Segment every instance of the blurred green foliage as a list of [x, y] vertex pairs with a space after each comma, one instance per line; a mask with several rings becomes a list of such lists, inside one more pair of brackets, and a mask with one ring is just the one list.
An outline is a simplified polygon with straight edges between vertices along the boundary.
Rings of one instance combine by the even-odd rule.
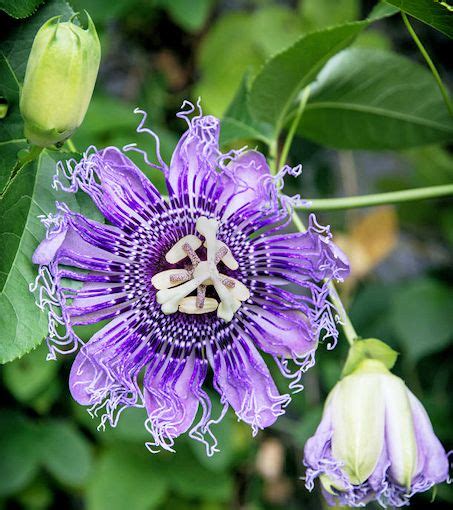
[[[175, 510], [220, 510], [239, 507], [246, 510], [311, 509], [324, 508], [319, 492], [309, 494], [303, 487], [302, 447], [319, 422], [325, 397], [340, 376], [347, 349], [343, 338], [333, 352], [320, 347], [316, 366], [306, 374], [304, 392], [296, 395], [286, 414], [272, 428], [252, 439], [250, 431], [230, 413], [215, 429], [221, 453], [208, 460], [201, 445], [182, 437], [176, 442], [176, 454], [150, 454], [143, 445], [149, 438], [143, 424], [146, 417], [141, 409], [126, 410], [115, 429], [96, 430], [100, 421], [72, 402], [67, 389], [70, 359], [45, 362], [46, 348], [44, 344], [15, 362], [1, 367], [0, 462], [0, 509]], [[80, 152], [88, 146], [138, 144], [153, 156], [153, 139], [135, 133], [139, 118], [132, 111], [137, 106], [149, 112], [148, 122], [161, 137], [163, 158], [168, 161], [184, 125], [173, 116], [184, 99], [202, 97], [206, 112], [226, 116], [222, 136], [227, 146], [242, 144], [241, 140], [254, 139], [263, 144], [270, 135], [274, 126], [252, 121], [246, 99], [253, 80], [267, 60], [313, 30], [324, 30], [333, 25], [365, 18], [373, 4], [356, 0], [303, 0], [285, 3], [260, 0], [197, 0], [189, 2], [166, 0], [73, 0], [73, 10], [87, 9], [95, 22], [104, 48], [100, 74], [86, 119], [72, 140]], [[381, 262], [344, 291], [353, 322], [362, 337], [381, 338], [402, 355], [394, 368], [428, 408], [435, 429], [448, 451], [452, 446], [450, 395], [452, 380], [449, 364], [453, 326], [451, 251], [453, 243], [453, 215], [447, 200], [398, 206], [397, 246]], [[335, 93], [321, 80], [310, 111], [290, 154], [290, 163], [304, 163], [303, 178], [287, 183], [288, 191], [306, 196], [346, 195], [452, 182], [453, 162], [450, 153], [438, 145], [381, 153], [358, 150], [348, 154], [350, 164], [344, 165], [344, 151], [331, 150], [322, 145], [339, 147], [354, 119], [331, 116], [315, 126], [316, 98]], [[411, 73], [427, 72], [414, 64], [418, 58], [397, 17], [384, 19], [364, 30], [355, 41], [352, 55], [373, 55], [361, 61], [372, 87], [379, 85], [380, 62], [377, 51], [395, 49]], [[442, 35], [421, 24], [416, 26], [446, 77], [451, 79], [451, 64]], [[321, 221], [348, 235], [354, 222], [368, 214], [364, 212], [322, 214]], [[3, 13], [0, 20], [5, 23], [5, 49], [13, 51], [7, 37], [19, 31], [24, 46], [31, 36]], [[9, 175], [17, 150], [24, 146], [19, 128], [15, 145], [0, 164], [0, 177]], [[451, 487], [440, 486], [431, 509], [444, 509], [453, 499]], [[356, 100], [361, 92], [377, 96], [377, 88], [364, 89], [354, 66], [347, 87], [357, 87]], [[0, 93], [9, 100], [9, 113], [17, 116], [17, 91], [14, 84]], [[163, 177], [148, 167], [137, 153], [132, 157], [161, 189]], [[393, 132], [362, 133], [376, 141], [381, 136], [401, 142], [397, 124]], [[426, 509], [432, 495], [428, 493], [414, 498], [413, 508]], [[405, 113], [423, 99], [413, 95], [404, 103]], [[26, 55], [13, 62], [18, 75], [23, 75]], [[43, 210], [51, 209], [48, 197], [41, 196]], [[411, 126], [411, 137], [426, 136]], [[88, 207], [83, 198], [77, 197], [78, 208]], [[28, 323], [43, 335], [46, 327]], [[275, 370], [274, 376], [285, 389], [283, 378]], [[272, 92], [279, 101], [279, 81]], [[215, 409], [220, 412], [218, 398], [213, 395]], [[27, 2], [18, 2], [16, 7], [27, 9]], [[34, 18], [42, 21], [42, 9]], [[413, 87], [421, 86], [416, 75]]]

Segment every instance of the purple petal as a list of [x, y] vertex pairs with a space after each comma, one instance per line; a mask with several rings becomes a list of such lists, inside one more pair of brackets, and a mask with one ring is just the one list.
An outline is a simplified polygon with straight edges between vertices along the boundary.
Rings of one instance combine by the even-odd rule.
[[54, 258], [58, 250], [61, 246], [65, 239], [67, 233], [67, 229], [64, 229], [63, 231], [50, 235], [42, 241], [36, 249], [32, 257], [32, 262], [35, 264], [44, 265], [48, 265]]
[[244, 327], [253, 338], [255, 342], [261, 349], [270, 354], [283, 357], [296, 359], [304, 356], [317, 348], [317, 342], [313, 328], [305, 314], [297, 310], [277, 309], [277, 307], [270, 307], [267, 309], [254, 305], [248, 305], [244, 311]]
[[212, 116], [198, 116], [189, 121], [189, 128], [181, 138], [176, 147], [166, 177], [169, 194], [177, 199], [179, 203], [189, 205], [191, 201], [199, 199], [210, 183], [218, 181], [218, 176], [216, 172], [217, 160], [220, 154], [218, 142], [220, 127], [219, 120]]
[[330, 405], [326, 404], [321, 421], [316, 430], [315, 434], [307, 440], [304, 449], [304, 464], [311, 467], [316, 467], [321, 459], [326, 457], [327, 452], [330, 452], [331, 445], [331, 441], [333, 433], [332, 410]]
[[144, 395], [145, 403], [148, 414], [148, 429], [154, 437], [153, 446], [160, 446], [166, 449], [171, 449], [174, 438], [187, 431], [191, 426], [197, 413], [202, 396], [201, 387], [205, 377], [205, 371], [200, 360], [196, 360], [195, 351], [190, 357], [167, 361], [161, 365], [158, 355], [154, 362], [147, 372], [144, 382]]
[[412, 411], [413, 421], [417, 446], [418, 461], [414, 478], [421, 476], [433, 483], [439, 483], [445, 481], [448, 477], [449, 464], [447, 455], [442, 445], [434, 432], [430, 421], [428, 415], [420, 402], [413, 393], [408, 390], [410, 404]]
[[80, 350], [75, 359], [71, 368], [69, 383], [70, 390], [73, 397], [79, 404], [84, 405], [100, 404], [106, 398], [114, 383], [113, 371], [108, 372], [106, 361], [113, 350], [113, 345], [118, 337], [118, 333], [125, 330], [129, 316], [126, 314], [118, 317], [105, 326], [93, 336], [89, 342]]
[[263, 213], [266, 208], [275, 211], [277, 207], [277, 202], [275, 196], [270, 200], [266, 184], [270, 179], [271, 175], [265, 157], [257, 151], [247, 151], [236, 158], [228, 164], [222, 176], [222, 184], [224, 188], [220, 201], [225, 203], [222, 213], [223, 220], [226, 221], [231, 216], [235, 214], [243, 215], [246, 214]]
[[115, 147], [109, 147], [101, 151], [86, 155], [73, 169], [69, 167], [69, 178], [72, 183], [72, 188], [66, 188], [60, 183], [61, 187], [67, 191], [73, 191], [80, 188], [89, 195], [102, 213], [111, 223], [120, 227], [139, 228], [143, 222], [149, 221], [157, 215], [162, 213], [168, 208], [157, 190], [131, 160]]
[[217, 351], [214, 355], [213, 361], [214, 379], [215, 387], [222, 397], [222, 402], [227, 401], [235, 411], [239, 419], [251, 425], [254, 433], [273, 424], [279, 415], [283, 414], [283, 409], [290, 399], [288, 395], [280, 395], [265, 363], [255, 348], [244, 341], [237, 338], [232, 346], [224, 351]]

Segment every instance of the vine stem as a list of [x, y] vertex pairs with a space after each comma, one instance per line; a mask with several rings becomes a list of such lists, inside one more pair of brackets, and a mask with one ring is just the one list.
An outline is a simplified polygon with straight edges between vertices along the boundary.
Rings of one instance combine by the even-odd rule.
[[68, 147], [71, 152], [77, 152], [77, 150], [74, 143], [71, 138], [70, 138], [66, 140], [66, 143]]
[[436, 81], [448, 110], [451, 116], [453, 116], [453, 108], [451, 100], [448, 92], [433, 62], [413, 28], [408, 19], [406, 14], [401, 11], [402, 18], [407, 29], [418, 48], [423, 56], [429, 67]]
[[[271, 160], [270, 170], [272, 175], [276, 175], [279, 165], [285, 164], [298, 125], [305, 109], [310, 93], [310, 86], [307, 86], [301, 93], [299, 104], [294, 118], [288, 131], [282, 150], [281, 156], [278, 159], [278, 139], [281, 131], [277, 130], [275, 139], [269, 147], [269, 153]], [[329, 291], [329, 295], [334, 306], [340, 315], [341, 325], [348, 343], [352, 346], [354, 342], [358, 337], [354, 327], [351, 322], [335, 286], [333, 282], [331, 280], [326, 281]], [[303, 222], [294, 210], [292, 216], [292, 221], [296, 227], [301, 232], [305, 232], [306, 228]]]
[[294, 118], [289, 129], [279, 158], [277, 168], [281, 167], [286, 162], [293, 139], [298, 125], [305, 109], [310, 93], [310, 84], [304, 88], [300, 96], [299, 104]]
[[[342, 328], [349, 345], [352, 346], [355, 341], [358, 337], [358, 335], [347, 313], [335, 286], [332, 280], [325, 280], [329, 290], [330, 298], [335, 308], [339, 314]], [[293, 211], [292, 220], [297, 229], [301, 232], [305, 232], [306, 228], [303, 222], [295, 211], [294, 213]]]
[[449, 184], [415, 189], [390, 192], [357, 196], [327, 199], [307, 199], [307, 205], [298, 208], [319, 211], [327, 210], [331, 211], [390, 204], [444, 197], [453, 196], [453, 184]]

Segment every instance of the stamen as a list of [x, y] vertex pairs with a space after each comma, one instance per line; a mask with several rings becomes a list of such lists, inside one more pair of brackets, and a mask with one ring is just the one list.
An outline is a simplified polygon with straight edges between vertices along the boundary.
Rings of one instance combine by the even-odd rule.
[[173, 283], [181, 283], [186, 281], [190, 279], [190, 276], [188, 272], [187, 271], [187, 275], [179, 274], [171, 274], [170, 277], [170, 282]]
[[[175, 269], [164, 271], [153, 276], [152, 283], [158, 291], [156, 295], [157, 302], [161, 305], [162, 313], [171, 314], [179, 311], [183, 313], [194, 314], [208, 313], [217, 310], [217, 316], [227, 322], [231, 321], [242, 302], [248, 300], [250, 296], [250, 292], [242, 282], [220, 273], [216, 267], [221, 260], [226, 266], [234, 270], [239, 268], [238, 264], [227, 245], [221, 241], [217, 240], [218, 220], [201, 216], [196, 222], [196, 230], [205, 237], [204, 245], [207, 250], [207, 260], [201, 261], [196, 251], [203, 243], [196, 235], [183, 236], [165, 255], [167, 262], [175, 264], [187, 257], [191, 260], [191, 266], [186, 265], [184, 269]], [[213, 285], [220, 300], [220, 305], [216, 299], [206, 297], [206, 289], [208, 285]], [[190, 294], [196, 290], [196, 296]]]
[[168, 263], [174, 264], [182, 260], [189, 255], [184, 251], [183, 246], [187, 244], [195, 251], [201, 246], [202, 242], [197, 236], [193, 235], [187, 235], [178, 241], [167, 253], [165, 257]]
[[235, 281], [227, 277], [223, 277], [223, 274], [220, 278], [221, 283], [228, 288], [232, 288], [235, 287]]
[[206, 285], [203, 284], [198, 286], [197, 290], [196, 303], [197, 308], [203, 309], [202, 308], [204, 307], [206, 292]]
[[183, 250], [191, 260], [193, 268], [194, 268], [200, 263], [200, 259], [192, 247], [189, 243], [185, 243], [182, 247]]
[[185, 282], [191, 279], [191, 273], [184, 269], [172, 269], [170, 270], [163, 271], [154, 275], [151, 280], [152, 285], [158, 290], [170, 288]]
[[[221, 248], [217, 250], [215, 258], [215, 264], [217, 265], [228, 252], [229, 251], [227, 247], [226, 246], [222, 246]], [[205, 242], [204, 244], [206, 244]]]
[[[237, 270], [239, 266], [238, 262], [236, 261], [227, 245], [221, 241], [217, 240], [216, 245], [217, 252], [216, 253], [216, 266], [221, 260], [230, 270]], [[222, 256], [217, 260], [220, 250], [222, 250]], [[207, 243], [205, 241], [202, 246], [207, 247]]]

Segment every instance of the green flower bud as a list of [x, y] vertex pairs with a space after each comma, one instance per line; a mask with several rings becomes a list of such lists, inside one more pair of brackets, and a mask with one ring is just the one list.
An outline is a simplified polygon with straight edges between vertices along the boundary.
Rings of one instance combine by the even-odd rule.
[[396, 359], [396, 353], [377, 339], [356, 341], [350, 351], [344, 372], [345, 376], [337, 383], [327, 399], [322, 419], [314, 435], [305, 444], [306, 485], [311, 490], [314, 485], [314, 478], [320, 478], [324, 495], [330, 504], [339, 503], [352, 507], [363, 506], [375, 498], [384, 506], [398, 507], [407, 505], [410, 497], [417, 492], [425, 491], [433, 485], [447, 480], [449, 464], [447, 454], [434, 433], [428, 416], [422, 405], [406, 386], [403, 380], [388, 371]]
[[86, 30], [70, 21], [60, 23], [60, 16], [52, 17], [40, 28], [35, 37], [27, 65], [20, 101], [20, 108], [25, 124], [24, 132], [27, 139], [33, 144], [44, 147], [66, 140], [82, 123], [90, 102], [100, 63], [100, 45], [94, 24], [87, 13], [88, 26]]

